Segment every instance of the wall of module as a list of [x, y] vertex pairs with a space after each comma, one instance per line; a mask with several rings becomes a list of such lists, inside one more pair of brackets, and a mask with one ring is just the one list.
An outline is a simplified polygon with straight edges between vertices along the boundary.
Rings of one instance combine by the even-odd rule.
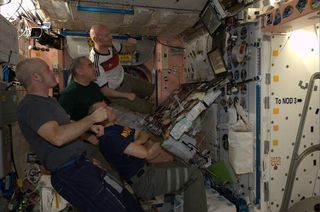
[[[260, 57], [261, 37], [259, 33], [259, 26], [255, 23], [250, 24], [229, 28], [225, 41], [226, 45], [226, 50], [224, 54], [224, 59], [226, 67], [232, 75], [231, 83], [224, 87], [222, 93], [213, 106], [206, 111], [201, 117], [202, 128], [197, 140], [200, 145], [205, 149], [209, 149], [211, 158], [213, 163], [224, 161], [229, 165], [228, 128], [237, 121], [237, 116], [233, 101], [238, 101], [243, 108], [252, 126], [253, 133], [255, 136], [256, 106], [256, 91], [257, 87], [260, 83], [259, 79], [260, 71]], [[214, 76], [208, 60], [207, 52], [211, 51], [211, 46], [215, 46], [215, 38], [211, 42], [211, 37], [204, 35], [189, 42], [185, 51], [185, 75], [187, 81], [201, 80], [201, 75], [206, 72], [209, 79]], [[251, 161], [252, 170], [248, 173], [238, 174], [231, 168], [233, 177], [235, 178], [235, 182], [227, 187], [232, 190], [235, 196], [245, 198], [248, 204], [254, 204], [257, 198], [256, 183], [256, 171], [255, 163], [256, 159], [255, 148], [256, 139], [253, 139], [251, 146], [252, 150]]]
[[226, 161], [230, 161], [230, 146], [228, 136], [229, 128], [239, 120], [239, 117], [235, 108], [235, 101], [240, 103], [252, 128], [254, 138], [251, 145], [247, 148], [252, 148], [252, 153], [250, 157], [252, 168], [250, 172], [244, 173], [238, 173], [231, 164], [237, 182], [231, 187], [236, 196], [243, 197], [249, 205], [253, 205], [259, 197], [255, 194], [258, 193], [256, 185], [256, 155], [255, 150], [256, 136], [256, 106], [257, 102], [256, 99], [259, 98], [256, 91], [257, 87], [260, 83], [259, 79], [260, 73], [260, 53], [261, 37], [259, 33], [259, 26], [256, 22], [250, 24], [229, 28], [225, 46], [227, 46], [225, 56], [226, 65], [231, 75], [233, 81], [230, 85], [225, 87], [224, 91], [218, 101], [218, 126], [217, 124], [218, 137], [220, 144], [220, 160]]
[[157, 43], [156, 48], [156, 57], [155, 66], [157, 70], [158, 90], [158, 98], [159, 104], [163, 102], [170, 94], [180, 86], [180, 84], [184, 82], [184, 74], [183, 70], [184, 58], [184, 49], [180, 47], [178, 48], [174, 48]]
[[[202, 81], [208, 81], [213, 79], [214, 75], [211, 67], [208, 60], [207, 53], [211, 50], [212, 42], [212, 37], [208, 33], [204, 33], [204, 34], [186, 42], [185, 45], [185, 52], [184, 57], [185, 61], [184, 74], [184, 79], [186, 83], [190, 83]], [[197, 136], [197, 145], [200, 151], [206, 150], [210, 150], [210, 158], [214, 161], [218, 161], [220, 153], [220, 147], [217, 140], [216, 135], [217, 135], [215, 126], [217, 125], [217, 104], [212, 104], [201, 116], [198, 121], [198, 126], [197, 127], [201, 129]]]
[[209, 80], [213, 79], [214, 77], [213, 73], [207, 58], [207, 52], [211, 50], [212, 43], [212, 39], [210, 35], [206, 32], [205, 34], [187, 42], [186, 41], [185, 54], [185, 63], [184, 74], [185, 82], [195, 82]]
[[[298, 202], [309, 197], [320, 195], [320, 152], [315, 152], [306, 156], [298, 167], [296, 175], [289, 174], [289, 166], [292, 159], [293, 148], [297, 142], [298, 129], [302, 116], [302, 112], [305, 101], [310, 78], [314, 73], [320, 71], [319, 54], [319, 48], [320, 25], [317, 24], [284, 34], [271, 34], [271, 36], [266, 36], [263, 42], [263, 55], [265, 60], [262, 61], [263, 77], [262, 90], [262, 99], [264, 99], [264, 103], [261, 108], [261, 130], [262, 154], [264, 154], [263, 167], [263, 184], [262, 195], [263, 207], [275, 212], [280, 210], [285, 190], [286, 181], [291, 178], [295, 181], [292, 190], [289, 201], [289, 207]], [[308, 107], [302, 132], [298, 154], [300, 154], [309, 147], [320, 144], [320, 79], [314, 81], [314, 85], [311, 89], [310, 105]]]
[[[210, 65], [207, 54], [211, 50], [212, 42], [212, 37], [208, 33], [204, 33], [204, 34], [186, 42], [185, 48], [185, 52], [184, 59], [185, 57], [184, 78], [186, 83], [190, 83], [202, 81], [208, 81], [214, 79], [214, 74]], [[215, 103], [206, 110], [199, 118], [197, 127], [201, 129], [196, 137], [197, 141], [197, 145], [200, 151], [205, 150], [210, 150], [210, 157], [212, 161], [220, 161], [220, 147], [219, 142], [217, 138], [216, 125], [217, 127], [217, 104]]]

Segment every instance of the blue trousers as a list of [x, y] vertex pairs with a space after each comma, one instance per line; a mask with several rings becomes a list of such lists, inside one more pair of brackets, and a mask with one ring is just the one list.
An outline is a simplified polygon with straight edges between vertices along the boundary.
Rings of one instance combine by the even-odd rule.
[[142, 212], [143, 210], [137, 200], [120, 184], [110, 176], [106, 172], [95, 166], [87, 159], [83, 155], [75, 160], [73, 160], [52, 172], [51, 183], [55, 190], [64, 198], [81, 212]]

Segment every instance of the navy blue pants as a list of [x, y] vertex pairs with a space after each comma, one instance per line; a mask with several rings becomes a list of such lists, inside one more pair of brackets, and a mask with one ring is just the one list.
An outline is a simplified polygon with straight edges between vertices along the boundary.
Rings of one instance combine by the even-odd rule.
[[92, 164], [89, 160], [84, 157], [81, 157], [52, 172], [51, 182], [54, 189], [64, 198], [81, 212], [108, 212], [106, 211], [115, 212], [142, 212], [143, 210], [138, 202], [128, 191], [115, 181], [104, 171]]

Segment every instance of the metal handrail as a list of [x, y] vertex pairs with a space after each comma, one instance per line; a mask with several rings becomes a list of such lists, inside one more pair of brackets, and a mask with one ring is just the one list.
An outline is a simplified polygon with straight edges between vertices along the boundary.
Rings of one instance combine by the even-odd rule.
[[288, 209], [289, 203], [292, 192], [295, 177], [297, 169], [301, 161], [308, 155], [316, 151], [320, 151], [320, 144], [312, 146], [305, 150], [299, 155], [298, 153], [300, 145], [304, 127], [305, 122], [308, 109], [310, 102], [311, 96], [313, 89], [314, 83], [316, 79], [320, 79], [320, 72], [315, 72], [311, 77], [309, 83], [308, 89], [306, 95], [305, 102], [303, 108], [301, 117], [295, 142], [295, 143], [292, 155], [287, 179], [283, 197], [282, 202], [280, 209], [280, 212], [284, 212], [289, 210]]

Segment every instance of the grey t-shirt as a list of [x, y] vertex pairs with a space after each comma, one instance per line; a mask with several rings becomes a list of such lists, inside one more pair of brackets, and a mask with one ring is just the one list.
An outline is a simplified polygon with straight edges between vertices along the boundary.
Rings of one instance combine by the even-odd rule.
[[55, 99], [50, 97], [44, 97], [33, 95], [26, 95], [24, 99], [20, 103], [18, 107], [18, 120], [20, 128], [27, 141], [28, 141], [37, 155], [42, 165], [44, 165], [46, 169], [51, 170], [51, 171], [71, 159], [81, 154], [85, 151], [84, 147], [84, 142], [79, 139], [74, 140], [74, 141], [60, 147], [55, 146], [37, 134], [38, 129], [44, 124], [50, 121], [55, 121], [61, 125], [71, 123], [68, 115]]

